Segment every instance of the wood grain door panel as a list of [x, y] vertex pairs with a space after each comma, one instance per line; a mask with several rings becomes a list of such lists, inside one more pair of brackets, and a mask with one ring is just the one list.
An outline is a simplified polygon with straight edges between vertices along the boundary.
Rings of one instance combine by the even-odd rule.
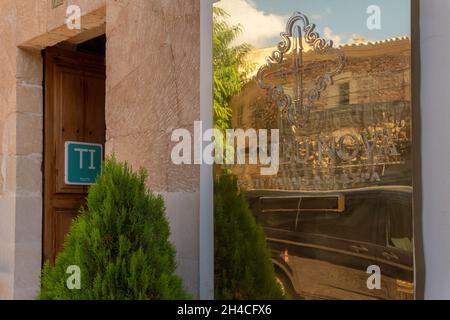
[[63, 249], [64, 239], [65, 235], [70, 231], [71, 224], [78, 215], [78, 211], [73, 209], [54, 209], [54, 219], [55, 223], [54, 227], [55, 231], [54, 244], [54, 251], [59, 252]]
[[85, 79], [85, 86], [84, 90], [85, 98], [85, 103], [87, 112], [85, 114], [85, 138], [91, 142], [95, 143], [104, 144], [106, 128], [105, 119], [105, 108], [97, 108], [98, 105], [104, 105], [105, 101], [105, 77], [94, 73], [87, 73], [88, 76]]
[[[65, 141], [84, 141], [85, 112], [84, 101], [84, 73], [80, 70], [75, 70], [64, 67], [55, 66], [54, 75], [55, 82], [54, 93], [54, 97], [56, 102], [54, 112], [53, 132], [60, 133], [55, 136], [56, 150], [56, 155], [64, 155]], [[86, 188], [78, 186], [67, 186], [64, 181], [64, 165], [65, 157], [59, 156], [56, 159], [55, 173], [56, 177], [56, 193], [86, 193]], [[70, 92], [73, 94], [66, 94]]]
[[74, 186], [65, 184], [65, 141], [96, 143], [104, 145], [106, 128], [105, 119], [105, 57], [54, 48], [48, 48], [45, 53], [45, 124], [44, 134], [45, 138], [44, 165], [44, 230], [43, 249], [44, 261], [54, 262], [57, 254], [63, 248], [64, 238], [70, 228], [71, 223], [78, 214], [79, 210], [86, 202], [88, 186]]

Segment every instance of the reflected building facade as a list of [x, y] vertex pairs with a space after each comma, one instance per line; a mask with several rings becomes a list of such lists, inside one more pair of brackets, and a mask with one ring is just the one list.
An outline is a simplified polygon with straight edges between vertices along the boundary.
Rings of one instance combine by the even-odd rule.
[[[241, 185], [247, 189], [262, 189], [320, 191], [358, 188], [370, 186], [395, 185], [411, 186], [411, 54], [410, 38], [398, 38], [375, 43], [366, 43], [340, 47], [345, 55], [345, 66], [317, 101], [306, 122], [294, 131], [273, 100], [253, 81], [249, 82], [241, 94], [232, 100], [234, 128], [280, 129], [280, 169], [277, 176], [260, 176], [260, 168], [253, 166], [235, 166], [232, 171], [239, 176]], [[307, 72], [303, 74], [306, 92], [320, 75], [326, 72], [326, 57], [310, 51], [304, 54]], [[289, 87], [292, 79], [284, 79], [289, 91]]]
[[[235, 129], [278, 129], [280, 134], [280, 164], [278, 174], [271, 176], [262, 176], [259, 165], [240, 165], [228, 166], [237, 177], [242, 188], [247, 192], [251, 208], [258, 222], [264, 229], [278, 278], [284, 289], [294, 298], [305, 299], [414, 299], [414, 281], [412, 193], [413, 179], [412, 168], [411, 65], [411, 44], [409, 36], [376, 42], [365, 42], [333, 48], [330, 42], [317, 50], [318, 41], [307, 43], [308, 36], [301, 33], [308, 28], [297, 27], [297, 33], [284, 38], [266, 65], [232, 102], [233, 117], [232, 124]], [[373, 288], [370, 283], [371, 270], [380, 271], [381, 288]], [[250, 56], [255, 57], [270, 50], [260, 48]]]

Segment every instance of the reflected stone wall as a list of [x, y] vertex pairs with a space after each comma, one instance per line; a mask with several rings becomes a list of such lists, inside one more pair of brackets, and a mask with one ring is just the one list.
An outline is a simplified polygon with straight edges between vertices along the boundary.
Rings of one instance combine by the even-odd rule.
[[[399, 38], [380, 42], [345, 46], [341, 47], [346, 57], [346, 63], [342, 72], [335, 76], [333, 84], [324, 91], [312, 110], [308, 120], [293, 133], [290, 126], [266, 92], [258, 87], [255, 81], [249, 82], [241, 94], [233, 99], [233, 127], [248, 129], [280, 129], [280, 169], [277, 176], [261, 176], [259, 166], [239, 165], [233, 167], [233, 172], [238, 175], [241, 185], [246, 189], [269, 189], [319, 191], [349, 189], [371, 186], [394, 185], [412, 186], [411, 142], [411, 47], [409, 38]], [[304, 54], [304, 61], [307, 71], [302, 74], [306, 90], [314, 85], [317, 78], [329, 69], [330, 55], [317, 55], [310, 51]], [[286, 84], [284, 89], [289, 93], [291, 89], [292, 76], [287, 76], [279, 81]]]

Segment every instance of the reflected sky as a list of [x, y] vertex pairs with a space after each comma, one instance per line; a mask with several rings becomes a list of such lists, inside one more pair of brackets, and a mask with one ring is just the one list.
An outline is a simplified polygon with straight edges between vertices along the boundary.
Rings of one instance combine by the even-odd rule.
[[[279, 33], [284, 30], [287, 19], [291, 16], [294, 11], [300, 11], [306, 14], [312, 22], [316, 24], [319, 32], [325, 37], [332, 40], [338, 45], [362, 41], [376, 41], [390, 38], [410, 35], [410, 0], [275, 0], [221, 0], [216, 4], [225, 9], [230, 15], [230, 22], [234, 24], [240, 23], [244, 27], [244, 31], [237, 42], [246, 42], [260, 48], [275, 46], [279, 40]], [[382, 23], [381, 30], [368, 30], [367, 25], [367, 8], [372, 5], [380, 6]]]

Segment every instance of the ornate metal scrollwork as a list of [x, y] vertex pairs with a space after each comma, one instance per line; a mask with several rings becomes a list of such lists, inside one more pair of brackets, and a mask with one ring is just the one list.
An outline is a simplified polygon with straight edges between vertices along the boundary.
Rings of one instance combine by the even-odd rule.
[[[299, 12], [295, 12], [291, 18], [287, 21], [286, 32], [281, 33], [282, 40], [278, 45], [276, 51], [266, 58], [266, 64], [259, 69], [257, 76], [257, 82], [260, 88], [267, 90], [269, 95], [279, 108], [285, 115], [289, 124], [294, 128], [299, 125], [303, 126], [308, 120], [310, 112], [321, 95], [333, 82], [333, 77], [341, 72], [345, 65], [345, 56], [342, 50], [333, 47], [333, 41], [321, 38], [315, 30], [315, 24], [311, 24], [307, 16]], [[305, 42], [316, 52], [321, 54], [326, 53], [335, 53], [337, 57], [336, 63], [337, 67], [333, 70], [325, 74], [317, 79], [314, 87], [307, 94], [305, 98], [306, 102], [300, 101], [301, 107], [299, 108], [297, 103], [293, 103], [293, 98], [287, 93], [282, 85], [277, 85], [271, 84], [266, 81], [266, 76], [272, 67], [283, 64], [286, 55], [292, 50], [292, 43], [295, 35], [294, 28], [299, 21], [303, 25], [297, 30], [300, 31], [300, 47], [302, 39], [301, 31], [303, 32]], [[302, 50], [296, 53], [302, 55]], [[298, 102], [298, 96], [294, 100]], [[294, 70], [294, 72], [299, 72], [299, 70]], [[296, 66], [300, 68], [303, 66]]]

